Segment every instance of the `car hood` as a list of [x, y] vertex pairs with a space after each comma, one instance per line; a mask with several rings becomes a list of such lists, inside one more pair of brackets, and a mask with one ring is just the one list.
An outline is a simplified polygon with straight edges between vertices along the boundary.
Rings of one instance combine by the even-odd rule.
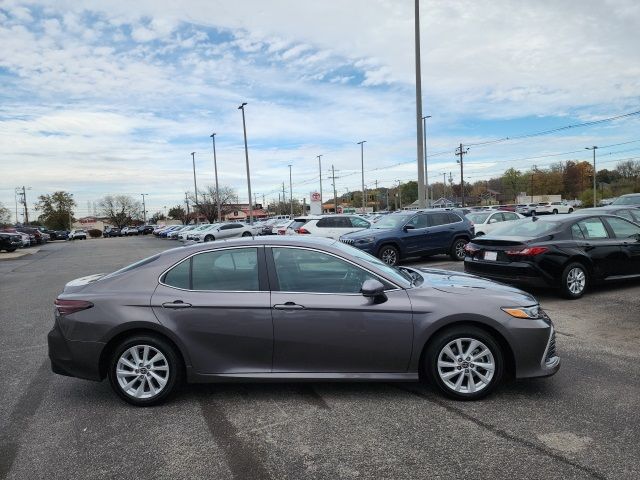
[[425, 268], [417, 268], [426, 281], [415, 290], [423, 288], [431, 288], [446, 293], [458, 295], [476, 295], [480, 299], [490, 296], [496, 298], [507, 299], [514, 305], [520, 305], [524, 306], [536, 304], [538, 303], [537, 299], [531, 295], [517, 288], [497, 282], [461, 272], [457, 272], [437, 269]]
[[363, 238], [367, 238], [380, 236], [386, 234], [392, 230], [391, 228], [380, 229], [378, 228], [370, 228], [361, 230], [354, 232], [348, 233], [340, 237], [349, 239], [356, 240]]

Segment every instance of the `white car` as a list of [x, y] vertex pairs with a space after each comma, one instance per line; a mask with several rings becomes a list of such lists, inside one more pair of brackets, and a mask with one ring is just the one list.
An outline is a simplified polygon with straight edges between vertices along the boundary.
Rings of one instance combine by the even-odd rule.
[[345, 234], [370, 228], [372, 222], [360, 216], [356, 215], [327, 215], [325, 216], [316, 216], [298, 217], [294, 219], [294, 223], [287, 228], [287, 234], [291, 230], [293, 234], [307, 234], [334, 239], [338, 239]]
[[505, 222], [513, 221], [525, 218], [524, 216], [518, 213], [506, 211], [498, 211], [496, 212], [488, 211], [482, 212], [472, 212], [466, 215], [466, 218], [473, 224], [476, 237], [488, 234], [494, 229], [505, 224]]
[[72, 230], [69, 235], [68, 238], [71, 240], [79, 239], [86, 240], [87, 236], [86, 231], [79, 229], [75, 230]]
[[189, 231], [183, 232], [178, 234], [178, 239], [183, 241], [186, 240], [194, 240], [194, 236], [202, 231], [203, 231], [209, 228], [212, 224], [202, 224]]
[[21, 232], [17, 232], [18, 235], [20, 235], [22, 243], [22, 247], [26, 247], [30, 246], [30, 237], [28, 234]]
[[167, 238], [174, 239], [178, 239], [180, 234], [184, 233], [186, 235], [187, 232], [192, 230], [197, 226], [195, 225], [187, 225], [189, 226], [184, 226], [184, 227], [168, 233]]
[[535, 209], [535, 214], [566, 214], [571, 213], [575, 210], [567, 202], [563, 201], [558, 201], [554, 202], [542, 202], [538, 203]]
[[211, 224], [208, 228], [193, 234], [193, 239], [197, 242], [207, 242], [224, 239], [232, 238], [253, 236], [253, 227], [237, 222], [232, 222], [230, 223], [223, 223]]

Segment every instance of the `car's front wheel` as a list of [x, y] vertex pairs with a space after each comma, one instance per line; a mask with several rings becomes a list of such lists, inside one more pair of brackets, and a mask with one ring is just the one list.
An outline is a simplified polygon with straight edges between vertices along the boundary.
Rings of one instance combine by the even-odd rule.
[[501, 348], [492, 335], [482, 329], [472, 326], [458, 326], [446, 330], [437, 335], [430, 343], [424, 356], [423, 369], [431, 383], [447, 396], [460, 400], [475, 400], [484, 397], [493, 391], [500, 382], [503, 374], [504, 366], [504, 358]]
[[204, 242], [208, 242], [216, 240], [215, 239], [213, 235], [207, 235], [206, 237], [205, 235]]
[[378, 253], [378, 257], [384, 262], [389, 265], [393, 266], [397, 264], [399, 260], [399, 252], [397, 248], [391, 245], [386, 245], [380, 248]]
[[248, 237], [253, 235], [249, 232], [244, 232], [242, 235], [242, 237]]
[[564, 270], [561, 279], [562, 284], [561, 286], [561, 290], [564, 297], [570, 299], [576, 299], [581, 297], [586, 290], [589, 278], [587, 270], [583, 264], [575, 262], [568, 265]]
[[125, 340], [115, 349], [111, 358], [109, 373], [109, 379], [112, 387], [119, 396], [127, 402], [137, 406], [149, 406], [156, 405], [165, 401], [182, 381], [182, 366], [178, 355], [173, 347], [163, 339], [149, 335], [138, 335]]
[[468, 240], [460, 238], [462, 239], [456, 239], [453, 243], [450, 250], [450, 256], [452, 260], [456, 261], [460, 261], [464, 260], [465, 256], [465, 252], [464, 248], [468, 241]]

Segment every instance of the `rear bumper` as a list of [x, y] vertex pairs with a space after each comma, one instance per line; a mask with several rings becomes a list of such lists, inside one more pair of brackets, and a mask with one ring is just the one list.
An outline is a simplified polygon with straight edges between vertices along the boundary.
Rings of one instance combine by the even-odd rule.
[[522, 262], [513, 262], [506, 264], [495, 262], [489, 262], [481, 260], [473, 260], [467, 257], [464, 262], [464, 268], [465, 272], [493, 280], [508, 284], [523, 285], [543, 288], [556, 286], [556, 281], [534, 264]]
[[105, 344], [100, 342], [94, 342], [72, 341], [65, 338], [59, 327], [57, 319], [53, 328], [48, 335], [48, 352], [51, 363], [52, 371], [57, 374], [85, 379], [99, 381], [103, 379], [100, 373], [100, 356]]

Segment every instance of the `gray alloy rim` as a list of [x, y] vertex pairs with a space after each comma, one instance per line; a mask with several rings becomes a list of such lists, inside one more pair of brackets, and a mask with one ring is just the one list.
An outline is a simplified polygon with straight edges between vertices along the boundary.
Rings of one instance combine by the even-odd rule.
[[584, 290], [586, 283], [586, 276], [583, 270], [578, 267], [573, 267], [569, 272], [567, 276], [567, 287], [570, 292], [575, 295], [580, 293]]
[[124, 351], [118, 360], [116, 367], [116, 376], [120, 387], [127, 395], [139, 399], [147, 399], [155, 397], [163, 391], [168, 381], [170, 373], [168, 362], [164, 354], [155, 347], [148, 345], [135, 345]]
[[455, 251], [457, 258], [464, 258], [464, 256], [465, 252], [464, 251], [465, 243], [461, 241], [458, 241], [455, 246]]
[[441, 380], [447, 388], [457, 393], [470, 394], [481, 391], [491, 383], [496, 368], [494, 357], [489, 348], [482, 342], [476, 339], [468, 337], [461, 337], [453, 340], [445, 345], [438, 356], [437, 369]]
[[390, 265], [394, 265], [397, 261], [397, 256], [396, 252], [392, 249], [391, 248], [387, 248], [383, 250], [381, 255], [382, 259], [386, 264]]

